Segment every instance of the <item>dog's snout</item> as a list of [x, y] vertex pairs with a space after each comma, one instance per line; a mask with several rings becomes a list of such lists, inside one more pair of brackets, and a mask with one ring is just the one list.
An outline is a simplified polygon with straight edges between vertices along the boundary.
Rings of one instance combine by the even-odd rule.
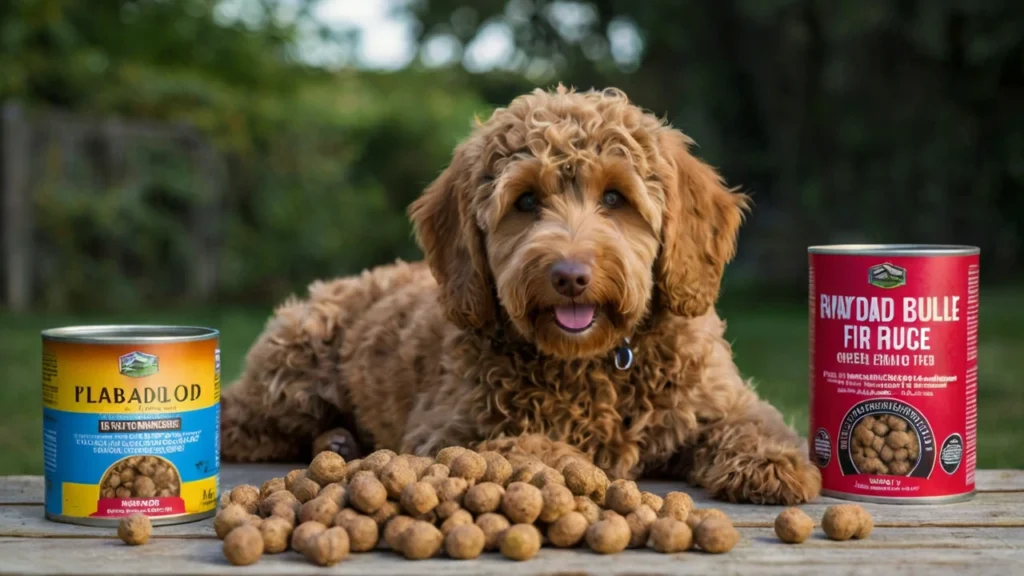
[[559, 294], [570, 298], [580, 296], [587, 288], [592, 280], [591, 267], [584, 263], [573, 260], [564, 260], [553, 264], [551, 271], [551, 284]]

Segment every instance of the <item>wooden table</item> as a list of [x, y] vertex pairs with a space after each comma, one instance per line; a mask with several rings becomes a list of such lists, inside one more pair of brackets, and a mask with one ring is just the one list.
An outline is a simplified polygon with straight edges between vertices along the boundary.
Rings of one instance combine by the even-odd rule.
[[[800, 545], [785, 545], [777, 540], [771, 527], [780, 507], [725, 504], [709, 500], [698, 490], [677, 484], [642, 482], [641, 487], [659, 494], [681, 489], [692, 494], [699, 507], [718, 507], [729, 514], [742, 533], [742, 540], [729, 554], [714, 556], [695, 551], [665, 556], [649, 550], [630, 550], [614, 556], [600, 556], [584, 549], [570, 550], [545, 549], [527, 563], [515, 563], [491, 552], [472, 562], [441, 559], [413, 562], [386, 551], [355, 555], [331, 568], [314, 567], [295, 552], [265, 556], [255, 565], [237, 568], [225, 563], [210, 520], [156, 528], [152, 539], [145, 547], [127, 547], [116, 538], [116, 530], [55, 523], [43, 518], [43, 479], [35, 476], [0, 477], [0, 574], [306, 574], [485, 574], [683, 574], [891, 574], [1010, 574], [1024, 570], [1024, 471], [982, 471], [977, 474], [979, 494], [970, 502], [945, 505], [864, 505], [874, 517], [876, 527], [868, 540], [839, 542], [826, 540], [818, 527], [810, 540]], [[222, 471], [222, 490], [241, 483], [256, 484], [300, 466], [225, 466]], [[802, 508], [818, 521], [827, 505], [838, 501], [824, 498]]]

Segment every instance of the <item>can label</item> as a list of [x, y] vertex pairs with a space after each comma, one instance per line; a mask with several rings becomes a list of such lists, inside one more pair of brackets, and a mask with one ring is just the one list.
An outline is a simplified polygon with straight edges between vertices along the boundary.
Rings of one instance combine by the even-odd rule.
[[217, 502], [219, 461], [219, 352], [216, 339], [175, 343], [128, 345], [53, 341], [44, 339], [42, 361], [45, 506], [48, 515], [69, 518], [115, 518], [139, 511], [154, 518], [197, 514], [214, 510]]
[[884, 499], [940, 498], [973, 492], [975, 473], [979, 261], [978, 254], [942, 256], [879, 256], [811, 253], [810, 258], [810, 445], [810, 458], [821, 468], [823, 487], [826, 492]]

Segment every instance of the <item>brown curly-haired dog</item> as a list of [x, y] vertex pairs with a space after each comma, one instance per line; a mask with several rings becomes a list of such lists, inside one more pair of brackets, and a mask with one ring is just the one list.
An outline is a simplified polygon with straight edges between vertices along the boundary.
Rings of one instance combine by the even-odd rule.
[[585, 453], [612, 478], [670, 474], [706, 488], [713, 496], [734, 501], [795, 504], [817, 497], [821, 476], [807, 458], [802, 438], [740, 377], [714, 307], [723, 271], [731, 257], [748, 198], [727, 189], [715, 171], [690, 153], [691, 141], [614, 90], [577, 92], [560, 87], [553, 92], [535, 91], [494, 112], [455, 152], [451, 164], [409, 209], [427, 263], [387, 265], [358, 276], [311, 284], [306, 300], [291, 299], [280, 306], [249, 353], [243, 376], [223, 394], [223, 458], [236, 461], [291, 460], [308, 457], [311, 450], [333, 449], [347, 456], [379, 448], [430, 455], [450, 444], [537, 455], [552, 465], [563, 455]]

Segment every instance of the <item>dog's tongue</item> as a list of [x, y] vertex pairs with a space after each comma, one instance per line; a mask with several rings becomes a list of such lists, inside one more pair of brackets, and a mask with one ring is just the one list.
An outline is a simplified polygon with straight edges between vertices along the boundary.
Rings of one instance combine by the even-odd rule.
[[589, 326], [593, 319], [594, 315], [594, 307], [590, 305], [574, 305], [557, 306], [554, 311], [557, 323], [563, 327], [570, 330], [581, 330]]

